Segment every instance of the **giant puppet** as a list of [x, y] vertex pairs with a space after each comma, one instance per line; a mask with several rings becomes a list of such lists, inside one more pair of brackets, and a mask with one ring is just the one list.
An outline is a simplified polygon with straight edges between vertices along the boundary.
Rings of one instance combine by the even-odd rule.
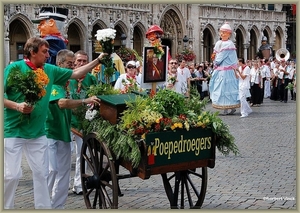
[[[146, 37], [148, 40], [151, 46], [154, 47], [154, 52], [158, 58], [161, 58], [164, 53], [165, 55], [163, 48], [162, 49], [163, 45], [161, 43], [161, 38], [164, 32], [163, 31], [158, 25], [151, 25], [146, 33]], [[169, 61], [171, 58], [170, 52], [168, 50], [167, 60]]]
[[49, 53], [50, 57], [48, 58], [47, 63], [54, 64], [55, 66], [56, 62], [56, 58], [57, 52], [63, 49], [66, 49], [66, 46], [68, 42], [61, 33], [63, 30], [65, 22], [64, 21], [66, 20], [68, 13], [68, 9], [66, 8], [54, 7], [55, 6], [51, 7], [43, 7], [41, 8], [37, 19], [33, 20], [32, 19], [33, 23], [37, 23], [38, 25], [38, 29], [42, 38], [48, 41], [49, 45]]
[[262, 37], [261, 46], [259, 48], [259, 58], [264, 59], [270, 59], [268, 58], [272, 57], [272, 53], [273, 51], [271, 45], [268, 43], [267, 38], [268, 37], [264, 36]]

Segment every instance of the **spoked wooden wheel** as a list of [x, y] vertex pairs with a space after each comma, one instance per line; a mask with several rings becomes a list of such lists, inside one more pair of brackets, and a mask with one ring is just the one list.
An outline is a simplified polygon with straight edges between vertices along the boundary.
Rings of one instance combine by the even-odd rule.
[[106, 144], [96, 139], [96, 134], [91, 133], [83, 138], [83, 143], [81, 153], [80, 165], [81, 169], [81, 177], [84, 200], [87, 208], [90, 209], [118, 209], [118, 188], [117, 177], [114, 164], [113, 157], [111, 153]]
[[203, 167], [196, 169], [192, 170], [188, 170], [171, 173], [167, 173], [161, 174], [163, 180], [163, 184], [168, 198], [170, 202], [171, 208], [179, 209], [189, 208], [193, 208], [197, 209], [201, 208], [204, 200], [207, 187], [207, 167]]

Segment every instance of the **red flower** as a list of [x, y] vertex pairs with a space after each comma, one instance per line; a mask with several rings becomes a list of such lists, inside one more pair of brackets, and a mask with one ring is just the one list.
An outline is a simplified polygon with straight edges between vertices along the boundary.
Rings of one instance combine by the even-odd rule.
[[196, 57], [195, 52], [194, 54], [193, 50], [189, 49], [186, 49], [184, 50], [180, 53], [176, 55], [177, 60], [181, 60], [184, 59], [186, 61], [193, 61]]

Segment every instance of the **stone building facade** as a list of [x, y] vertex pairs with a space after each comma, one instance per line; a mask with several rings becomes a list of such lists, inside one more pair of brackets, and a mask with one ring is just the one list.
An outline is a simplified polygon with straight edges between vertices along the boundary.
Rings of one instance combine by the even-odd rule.
[[[82, 49], [89, 53], [90, 59], [96, 58], [97, 54], [93, 52], [96, 31], [102, 29], [110, 27], [116, 29], [117, 33], [115, 41], [115, 48], [121, 47], [121, 35], [126, 34], [125, 45], [136, 50], [142, 56], [144, 46], [149, 46], [145, 34], [149, 26], [156, 24], [162, 28], [164, 32], [162, 39], [162, 43], [169, 46], [170, 52], [173, 57], [184, 48], [192, 48], [196, 55], [195, 62], [209, 61], [214, 45], [219, 38], [218, 30], [225, 21], [229, 23], [234, 32], [232, 38], [237, 48], [238, 56], [246, 59], [250, 59], [254, 58], [261, 43], [262, 36], [266, 36], [274, 51], [280, 48], [285, 48], [287, 36], [286, 19], [286, 13], [282, 11], [282, 4], [274, 4], [275, 10], [266, 10], [268, 5], [264, 4], [152, 4], [56, 4], [55, 6], [67, 8], [69, 9], [68, 17], [65, 23], [63, 34], [69, 41], [68, 48], [74, 51]], [[38, 17], [39, 9], [43, 6], [54, 6], [49, 4], [4, 4], [4, 53], [5, 57], [4, 61], [7, 65], [10, 60], [19, 60], [23, 58], [23, 48], [27, 39], [33, 36], [38, 36], [37, 25], [30, 21]], [[187, 43], [182, 41], [186, 35], [188, 39]]]

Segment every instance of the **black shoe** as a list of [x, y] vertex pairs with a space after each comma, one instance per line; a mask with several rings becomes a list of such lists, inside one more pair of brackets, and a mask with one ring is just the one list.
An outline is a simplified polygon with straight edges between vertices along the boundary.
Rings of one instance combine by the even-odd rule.
[[232, 109], [227, 115], [233, 115], [236, 111], [236, 109]]

